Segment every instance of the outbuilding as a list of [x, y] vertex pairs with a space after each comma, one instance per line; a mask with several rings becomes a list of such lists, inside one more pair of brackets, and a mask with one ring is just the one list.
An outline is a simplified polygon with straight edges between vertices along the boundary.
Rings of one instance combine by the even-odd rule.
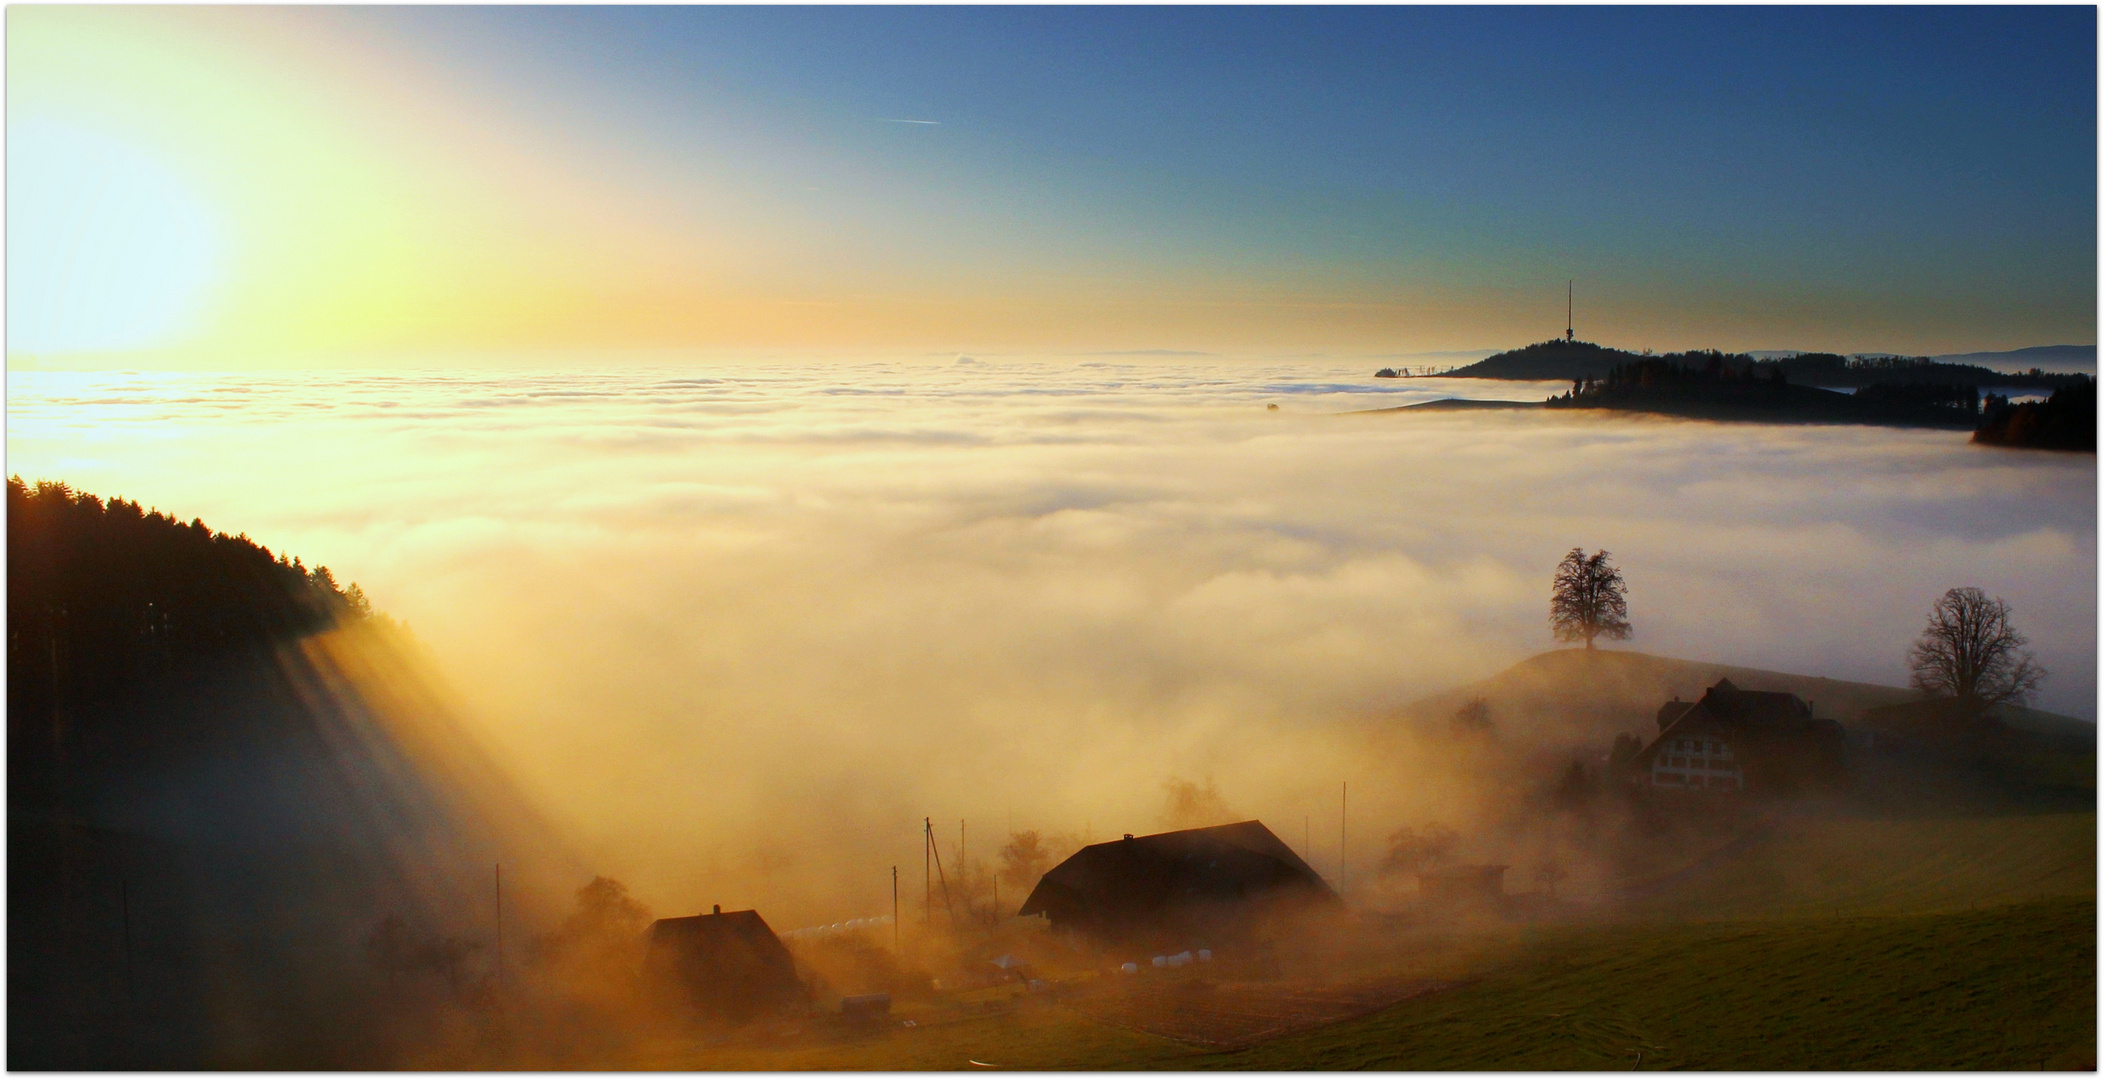
[[807, 1004], [806, 991], [798, 979], [793, 958], [762, 917], [754, 910], [724, 912], [719, 905], [709, 914], [656, 920], [648, 930], [645, 971], [663, 992], [681, 996], [698, 1016], [741, 1022], [763, 1013], [793, 1010]]

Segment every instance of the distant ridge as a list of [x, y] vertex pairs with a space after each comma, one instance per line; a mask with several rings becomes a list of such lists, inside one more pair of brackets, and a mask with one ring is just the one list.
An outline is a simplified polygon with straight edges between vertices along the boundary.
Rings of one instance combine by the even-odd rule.
[[1999, 371], [2028, 371], [2034, 367], [2047, 372], [2079, 372], [2093, 374], [2097, 372], [2097, 347], [2093, 345], [2047, 345], [2010, 350], [1938, 355], [1931, 359], [1941, 363], [1973, 365]]
[[[1827, 353], [1729, 353], [1699, 350], [1658, 355], [1640, 354], [1587, 342], [1550, 340], [1503, 352], [1446, 373], [1446, 377], [1536, 381], [1604, 380], [1617, 366], [1662, 362], [1688, 368], [1701, 368], [1716, 362], [1763, 377], [1778, 368], [1791, 386], [1851, 389], [1879, 383], [1930, 383], [1967, 385], [1980, 388], [2055, 389], [2080, 382], [2079, 372], [2095, 369], [2095, 346], [2047, 346], [1985, 355], [1997, 359], [2000, 368], [1953, 362], [1959, 357], [1858, 357]], [[2048, 361], [2068, 365], [2086, 354], [2088, 369], [2066, 367], [2046, 371]]]

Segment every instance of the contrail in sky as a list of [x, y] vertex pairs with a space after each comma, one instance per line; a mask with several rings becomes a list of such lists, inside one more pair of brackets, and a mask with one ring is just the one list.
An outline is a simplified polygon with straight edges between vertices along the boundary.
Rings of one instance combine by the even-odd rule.
[[939, 126], [942, 122], [930, 120], [879, 118], [878, 122], [906, 124], [933, 125]]

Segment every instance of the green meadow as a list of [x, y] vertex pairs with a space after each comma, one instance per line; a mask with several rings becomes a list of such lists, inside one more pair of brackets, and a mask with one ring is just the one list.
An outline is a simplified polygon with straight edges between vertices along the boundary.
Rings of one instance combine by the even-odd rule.
[[2086, 1068], [2093, 1066], [2095, 1046], [2095, 900], [2062, 898], [1969, 911], [1913, 915], [1815, 917], [1691, 924], [1634, 924], [1546, 933], [1487, 969], [1480, 983], [1314, 1032], [1285, 1038], [1235, 1053], [1160, 1063], [1173, 1066], [1273, 1069], [1469, 1069], [1696, 1068], [1737, 1070]]

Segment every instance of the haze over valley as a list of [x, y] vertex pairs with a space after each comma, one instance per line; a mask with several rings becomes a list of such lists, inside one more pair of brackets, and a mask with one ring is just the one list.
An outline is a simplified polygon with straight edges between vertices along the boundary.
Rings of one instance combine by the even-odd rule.
[[[1013, 826], [1099, 838], [1156, 824], [1165, 780], [1211, 780], [1237, 812], [1279, 821], [1334, 820], [1334, 783], [1351, 778], [1369, 838], [1435, 809], [1442, 793], [1436, 761], [1368, 773], [1335, 733], [1553, 646], [1542, 617], [1548, 570], [1571, 545], [1605, 546], [1628, 571], [1635, 648], [1655, 654], [1903, 686], [1905, 653], [1929, 601], [1958, 582], [2008, 597], [2051, 675], [2038, 706], [2094, 720], [2095, 460], [1987, 452], [1950, 433], [1479, 414], [1339, 415], [1465, 385], [1396, 384], [1305, 364], [1125, 358], [1069, 365], [949, 358], [537, 374], [13, 375], [12, 468], [174, 508], [336, 569], [424, 643], [481, 736], [593, 865], [659, 908], [756, 903], [793, 926], [888, 911], [887, 867], [913, 856], [921, 817], [973, 822], [990, 842]], [[1316, 830], [1317, 865], [1335, 867], [1334, 825]]]

